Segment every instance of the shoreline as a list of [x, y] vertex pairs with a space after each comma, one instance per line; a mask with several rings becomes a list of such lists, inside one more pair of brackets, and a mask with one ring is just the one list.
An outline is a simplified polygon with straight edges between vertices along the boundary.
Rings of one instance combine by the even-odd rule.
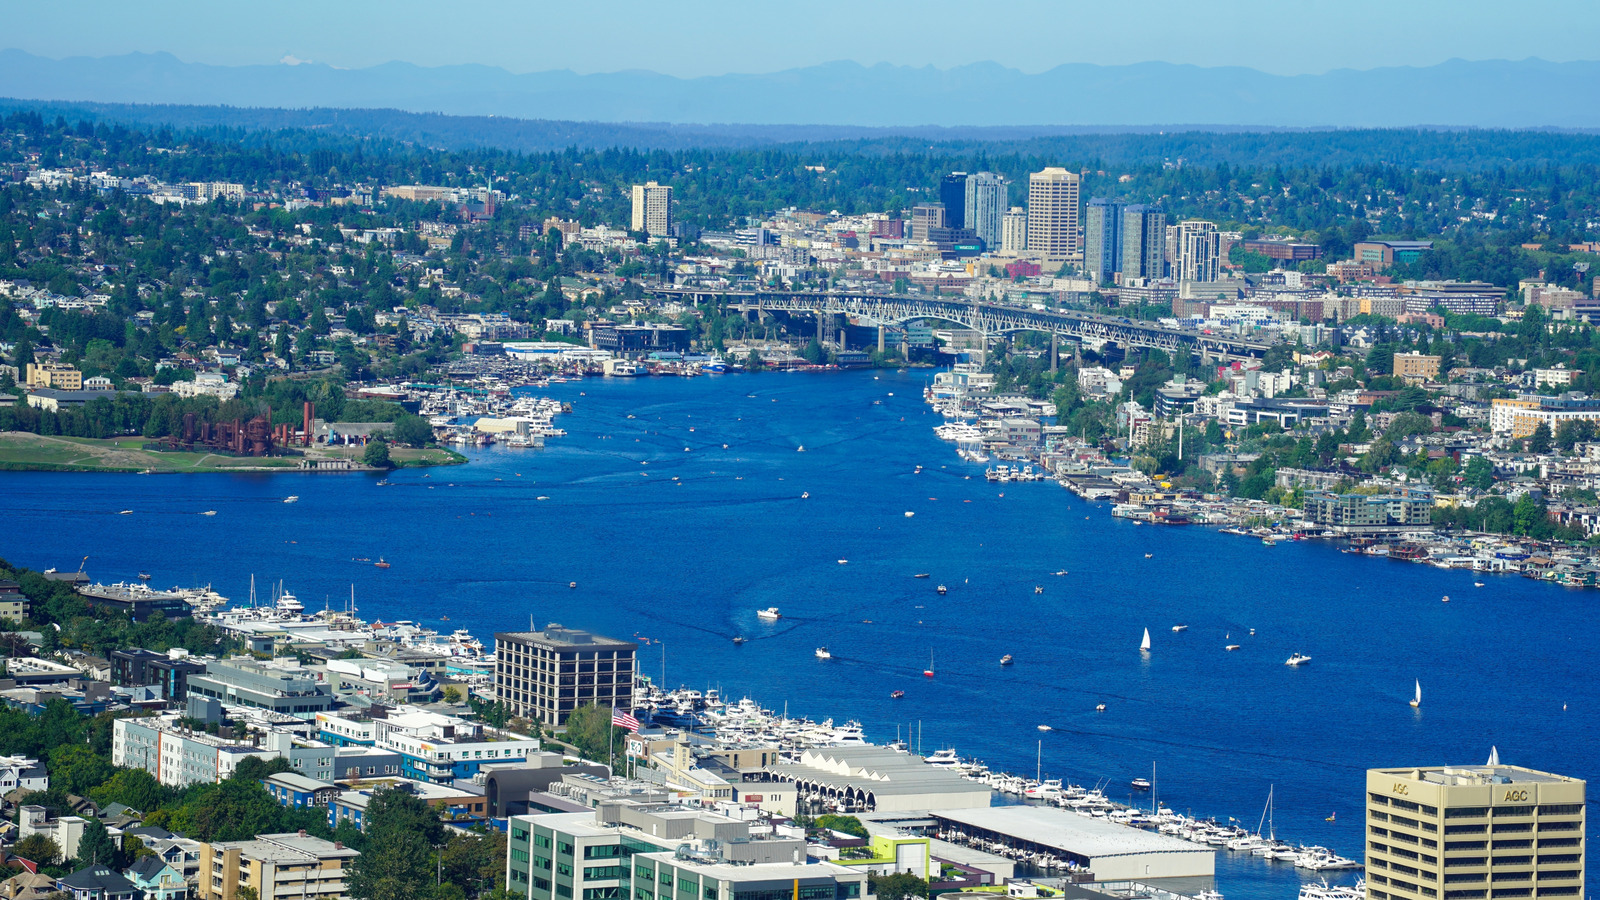
[[[361, 466], [358, 456], [338, 453], [309, 457], [237, 457], [201, 452], [143, 450], [146, 438], [135, 436], [102, 439], [49, 435], [12, 431], [0, 433], [0, 471], [96, 474], [153, 474], [170, 475], [248, 473], [287, 473], [320, 474], [380, 473], [397, 469], [463, 465], [470, 461], [464, 455], [445, 447], [421, 449], [397, 448], [391, 451], [394, 464], [389, 470]], [[350, 459], [349, 467], [302, 467], [299, 462], [306, 459], [317, 461]]]

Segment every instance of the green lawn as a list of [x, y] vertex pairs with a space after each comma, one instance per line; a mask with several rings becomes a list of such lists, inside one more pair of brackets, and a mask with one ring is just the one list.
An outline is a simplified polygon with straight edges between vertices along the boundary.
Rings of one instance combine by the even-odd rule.
[[[103, 439], [37, 435], [19, 432], [2, 432], [0, 436], [0, 470], [206, 472], [257, 469], [294, 469], [298, 467], [299, 457], [266, 458], [234, 457], [195, 452], [141, 450], [147, 439], [138, 436]], [[466, 462], [465, 457], [443, 448], [431, 448], [426, 450], [397, 449], [393, 451], [394, 462], [402, 466], [450, 465]], [[359, 463], [358, 451], [338, 455], [352, 456]]]

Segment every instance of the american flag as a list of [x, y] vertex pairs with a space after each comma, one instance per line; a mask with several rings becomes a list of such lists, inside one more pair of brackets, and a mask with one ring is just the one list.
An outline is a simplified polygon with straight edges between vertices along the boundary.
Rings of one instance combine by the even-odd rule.
[[631, 732], [638, 733], [640, 724], [636, 717], [627, 712], [619, 710], [614, 710], [611, 723], [613, 726], [626, 728]]

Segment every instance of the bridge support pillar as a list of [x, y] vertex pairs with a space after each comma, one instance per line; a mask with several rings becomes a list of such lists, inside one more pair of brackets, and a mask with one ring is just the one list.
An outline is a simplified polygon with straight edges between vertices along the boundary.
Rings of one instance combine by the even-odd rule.
[[1053, 376], [1058, 371], [1059, 333], [1052, 331], [1051, 336], [1050, 359], [1050, 370]]
[[884, 353], [886, 348], [885, 331], [883, 324], [879, 323], [877, 327], [877, 349], [880, 354]]

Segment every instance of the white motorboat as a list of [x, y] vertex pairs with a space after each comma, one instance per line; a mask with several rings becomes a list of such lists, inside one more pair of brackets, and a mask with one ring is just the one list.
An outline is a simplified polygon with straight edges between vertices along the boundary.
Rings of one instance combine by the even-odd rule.
[[832, 658], [832, 654], [827, 647], [823, 646], [824, 647], [819, 647], [814, 651], [816, 658], [823, 660], [827, 660]]
[[1060, 797], [1063, 792], [1063, 787], [1060, 779], [1047, 779], [1029, 788], [1024, 795], [1030, 798], [1051, 801]]
[[758, 611], [757, 615], [759, 620], [766, 621], [776, 621], [782, 617], [778, 607], [770, 607], [765, 609]]
[[1312, 660], [1312, 656], [1304, 655], [1296, 651], [1286, 661], [1286, 666], [1296, 667], [1307, 664]]

